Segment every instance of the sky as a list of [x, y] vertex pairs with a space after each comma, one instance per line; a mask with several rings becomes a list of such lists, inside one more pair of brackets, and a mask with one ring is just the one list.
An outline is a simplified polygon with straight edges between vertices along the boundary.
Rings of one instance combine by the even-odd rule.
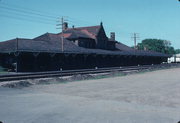
[[66, 19], [70, 27], [75, 26], [75, 27], [99, 25], [102, 20], [107, 36], [109, 37], [111, 32], [115, 32], [117, 40], [129, 46], [133, 46], [133, 39], [131, 38], [133, 33], [138, 33], [139, 40], [136, 42], [140, 42], [145, 39], [149, 38], [153, 38], [166, 40], [171, 41], [173, 47], [180, 48], [180, 2], [177, 0], [0, 0], [0, 41], [9, 40], [15, 38], [33, 38], [38, 36], [47, 32], [52, 33], [58, 33], [62, 30], [57, 29], [56, 25], [62, 16]]

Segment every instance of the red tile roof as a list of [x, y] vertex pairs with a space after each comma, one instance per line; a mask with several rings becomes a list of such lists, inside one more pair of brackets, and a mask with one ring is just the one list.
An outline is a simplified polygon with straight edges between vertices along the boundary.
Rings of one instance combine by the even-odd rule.
[[[67, 38], [71, 39], [72, 37], [72, 39], [75, 38], [87, 38], [96, 39], [96, 37], [101, 27], [100, 25], [96, 26], [83, 27], [73, 28], [69, 28], [65, 30], [64, 31], [64, 37]], [[62, 33], [60, 33], [58, 34], [62, 36]]]

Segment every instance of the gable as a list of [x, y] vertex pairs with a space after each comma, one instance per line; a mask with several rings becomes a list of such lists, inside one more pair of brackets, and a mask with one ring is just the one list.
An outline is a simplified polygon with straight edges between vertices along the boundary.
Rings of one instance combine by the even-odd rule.
[[107, 37], [104, 29], [102, 25], [101, 25], [98, 33], [96, 37], [96, 41], [97, 45], [96, 47], [102, 49], [107, 49], [108, 38]]
[[105, 31], [103, 26], [101, 25], [97, 34], [97, 36], [98, 36], [102, 37], [107, 38]]

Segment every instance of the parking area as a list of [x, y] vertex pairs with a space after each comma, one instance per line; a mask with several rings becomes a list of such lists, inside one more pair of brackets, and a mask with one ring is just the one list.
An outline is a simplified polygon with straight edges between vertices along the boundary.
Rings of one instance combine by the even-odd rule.
[[43, 123], [48, 122], [59, 123], [177, 123], [180, 119], [180, 77], [179, 79], [180, 68], [174, 68], [172, 69], [160, 70], [151, 72], [141, 73], [121, 77], [117, 77], [101, 79], [90, 80], [71, 82], [56, 84], [37, 85], [26, 88], [18, 89], [0, 88], [0, 121], [3, 121], [5, 123], [36, 123], [34, 122]]

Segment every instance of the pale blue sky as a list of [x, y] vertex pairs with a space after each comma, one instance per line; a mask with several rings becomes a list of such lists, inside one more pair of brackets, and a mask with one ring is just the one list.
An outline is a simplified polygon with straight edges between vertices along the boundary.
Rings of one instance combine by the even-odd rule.
[[81, 26], [88, 26], [99, 25], [101, 21], [102, 21], [106, 31], [107, 37], [111, 31], [116, 32], [116, 38], [117, 40], [130, 46], [134, 45], [131, 37], [133, 32], [139, 33], [140, 40], [137, 41], [141, 43], [141, 40], [148, 38], [154, 38], [170, 40], [172, 44], [175, 48], [180, 48], [180, 2], [177, 0], [1, 0], [0, 3], [0, 41], [2, 41], [18, 37], [21, 38], [32, 38], [44, 33], [48, 32], [57, 33], [61, 30], [56, 29], [57, 18], [62, 16], [67, 16], [70, 26], [75, 25], [76, 27]]

